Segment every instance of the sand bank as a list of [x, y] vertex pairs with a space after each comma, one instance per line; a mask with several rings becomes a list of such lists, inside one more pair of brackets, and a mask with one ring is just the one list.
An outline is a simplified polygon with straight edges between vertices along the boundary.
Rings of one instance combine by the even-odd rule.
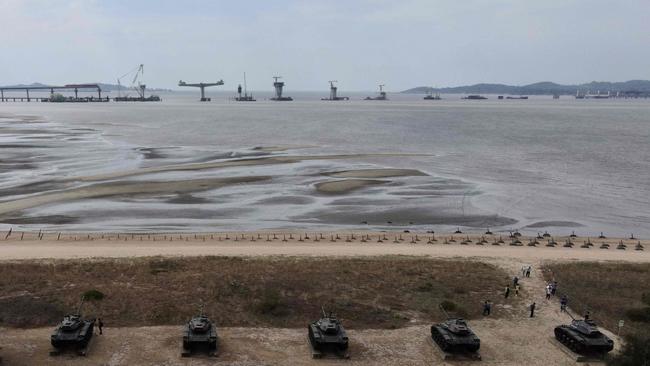
[[412, 169], [392, 169], [388, 168], [386, 169], [366, 169], [350, 170], [334, 172], [324, 173], [326, 175], [334, 177], [345, 178], [384, 178], [395, 177], [418, 176], [425, 176], [429, 175], [418, 170]]
[[373, 185], [377, 185], [386, 183], [388, 182], [380, 180], [358, 179], [349, 179], [345, 180], [340, 180], [325, 182], [317, 183], [316, 186], [317, 191], [321, 193], [332, 194], [342, 194], [346, 193]]
[[262, 165], [287, 164], [310, 160], [330, 160], [387, 157], [426, 156], [422, 154], [409, 154], [385, 153], [383, 154], [352, 154], [346, 155], [342, 154], [336, 155], [315, 155], [311, 156], [307, 155], [299, 156], [277, 156], [258, 158], [251, 158], [212, 162], [177, 164], [136, 169], [89, 176], [85, 176], [70, 178], [71, 181], [97, 181], [129, 177], [147, 174], [175, 171], [190, 171], [220, 168]]
[[0, 203], [0, 215], [22, 210], [33, 207], [59, 202], [83, 199], [124, 195], [149, 194], [168, 194], [172, 193], [181, 194], [220, 188], [229, 185], [258, 182], [270, 179], [270, 177], [260, 176], [220, 178], [175, 181], [135, 181], [115, 182], [92, 184], [87, 186], [37, 195], [25, 198]]

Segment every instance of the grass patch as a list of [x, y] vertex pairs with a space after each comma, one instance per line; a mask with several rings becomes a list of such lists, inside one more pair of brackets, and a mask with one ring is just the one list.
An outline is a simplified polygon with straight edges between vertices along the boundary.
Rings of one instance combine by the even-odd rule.
[[[405, 326], [413, 319], [423, 322], [439, 321], [445, 318], [437, 306], [444, 300], [454, 304], [453, 314], [469, 318], [479, 317], [484, 299], [490, 299], [496, 304], [503, 302], [500, 292], [507, 274], [495, 266], [477, 262], [408, 257], [336, 258], [296, 258], [292, 257], [236, 258], [210, 256], [187, 258], [147, 258], [4, 262], [0, 263], [0, 299], [0, 326], [39, 326], [56, 324], [64, 313], [74, 311], [85, 289], [87, 298], [102, 301], [87, 301], [81, 310], [85, 315], [99, 317], [112, 326], [132, 326], [181, 324], [199, 311], [199, 306], [221, 326], [275, 326], [301, 328], [319, 316], [321, 306], [336, 313], [351, 328], [393, 328]], [[27, 304], [20, 303], [10, 294], [20, 294]], [[520, 301], [509, 298], [509, 303]]]
[[94, 289], [86, 291], [82, 294], [83, 298], [88, 301], [98, 301], [104, 299], [104, 295], [101, 291]]

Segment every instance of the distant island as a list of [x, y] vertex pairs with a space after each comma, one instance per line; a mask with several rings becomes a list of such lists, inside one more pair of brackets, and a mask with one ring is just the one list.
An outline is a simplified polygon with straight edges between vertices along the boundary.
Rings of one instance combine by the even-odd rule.
[[[97, 83], [92, 82], [88, 83], [75, 83], [78, 84], [95, 84], [99, 85], [103, 92], [119, 91], [118, 90], [122, 91], [126, 91], [132, 88], [128, 87], [130, 86], [112, 84], [104, 83]], [[35, 82], [33, 83], [29, 84], [5, 85], [2, 87], [18, 87], [16, 88], [25, 87], [39, 87], [58, 86], [62, 85], [52, 85]], [[152, 91], [156, 92], [165, 91], [172, 91], [171, 89], [153, 88], [147, 87], [147, 91]]]
[[598, 91], [615, 93], [620, 92], [628, 94], [639, 94], [646, 95], [650, 94], [650, 81], [646, 80], [631, 80], [623, 82], [599, 82], [595, 81], [588, 83], [576, 85], [564, 85], [551, 82], [540, 82], [522, 86], [514, 86], [502, 84], [496, 84], [482, 83], [473, 85], [452, 87], [436, 88], [421, 86], [402, 91], [401, 93], [414, 94], [424, 94], [428, 92], [451, 94], [497, 94], [520, 95], [575, 95], [578, 90], [582, 93], [587, 91], [596, 92]]

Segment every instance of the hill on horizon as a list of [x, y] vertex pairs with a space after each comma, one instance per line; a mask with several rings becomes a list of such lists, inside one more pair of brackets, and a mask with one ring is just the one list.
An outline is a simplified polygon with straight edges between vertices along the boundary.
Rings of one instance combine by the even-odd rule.
[[[107, 92], [120, 90], [121, 91], [125, 91], [131, 89], [129, 86], [112, 84], [107, 83], [89, 82], [84, 83], [75, 83], [78, 84], [98, 84], [102, 90]], [[47, 87], [51, 85], [38, 82], [34, 82], [30, 84], [2, 85], [2, 87], [14, 87], [12, 88], [19, 87], [17, 88], [24, 87]], [[151, 88], [147, 87], [147, 91], [171, 91], [171, 89], [157, 88]], [[52, 85], [55, 86], [64, 86], [62, 85]]]
[[429, 91], [440, 93], [453, 94], [481, 94], [479, 93], [492, 94], [529, 95], [550, 95], [554, 94], [567, 95], [574, 95], [576, 91], [585, 92], [589, 91], [594, 92], [600, 91], [603, 92], [642, 92], [646, 93], [650, 92], [650, 80], [630, 80], [623, 82], [609, 82], [593, 81], [589, 83], [573, 85], [563, 85], [548, 81], [519, 86], [491, 83], [481, 83], [472, 85], [452, 87], [435, 88], [424, 86], [417, 87], [402, 91], [401, 93], [414, 94], [423, 94]]

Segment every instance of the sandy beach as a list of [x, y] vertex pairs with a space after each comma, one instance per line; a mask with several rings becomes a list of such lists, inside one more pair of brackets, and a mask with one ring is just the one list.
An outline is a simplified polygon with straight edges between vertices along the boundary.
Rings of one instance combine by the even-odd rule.
[[[595, 261], [614, 260], [640, 262], [650, 262], [650, 240], [640, 241], [647, 250], [635, 250], [635, 246], [639, 241], [620, 238], [597, 239], [573, 238], [574, 246], [570, 248], [562, 247], [567, 238], [555, 238], [559, 245], [547, 248], [544, 239], [535, 248], [527, 245], [530, 238], [520, 238], [524, 246], [512, 246], [507, 239], [503, 245], [492, 245], [497, 236], [448, 234], [434, 236], [437, 241], [427, 244], [432, 234], [420, 233], [399, 233], [339, 232], [307, 233], [308, 239], [304, 239], [305, 233], [291, 232], [257, 232], [247, 233], [237, 232], [221, 233], [132, 234], [66, 234], [48, 233], [39, 238], [37, 233], [26, 233], [21, 241], [21, 233], [14, 233], [5, 240], [0, 240], [0, 260], [40, 259], [49, 258], [68, 258], [166, 256], [220, 255], [225, 256], [361, 256], [406, 255], [441, 257], [467, 257], [506, 258], [528, 260], [572, 260]], [[595, 244], [589, 248], [580, 248], [588, 240]], [[626, 246], [625, 250], [615, 249], [621, 240]], [[609, 249], [599, 249], [602, 242], [609, 243]], [[489, 244], [476, 245], [484, 236]], [[464, 245], [459, 242], [468, 238], [473, 242]], [[454, 240], [454, 243], [444, 244], [445, 240]]]

